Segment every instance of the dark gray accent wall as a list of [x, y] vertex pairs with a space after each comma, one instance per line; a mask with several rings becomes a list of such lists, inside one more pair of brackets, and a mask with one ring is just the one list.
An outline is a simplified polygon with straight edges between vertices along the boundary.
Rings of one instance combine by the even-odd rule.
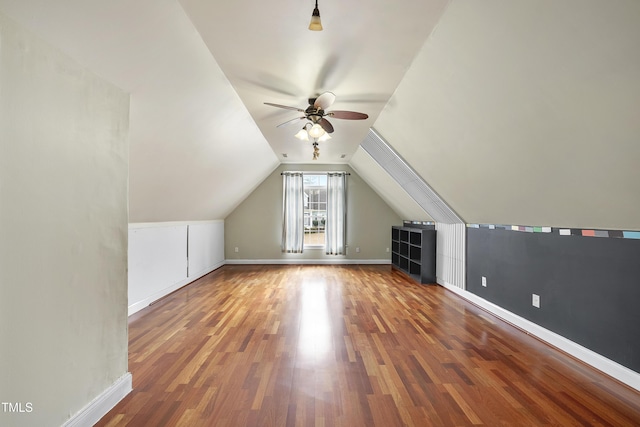
[[[554, 233], [529, 233], [498, 229], [467, 228], [467, 290], [495, 304], [635, 371], [640, 373], [640, 240], [634, 239], [564, 236]], [[534, 293], [540, 296], [540, 309], [532, 306], [532, 297]], [[486, 277], [488, 286], [482, 287], [482, 276]]]

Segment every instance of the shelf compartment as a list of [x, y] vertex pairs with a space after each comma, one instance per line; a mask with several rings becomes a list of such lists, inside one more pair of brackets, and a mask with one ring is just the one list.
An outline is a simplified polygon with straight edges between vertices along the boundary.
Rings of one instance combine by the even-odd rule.
[[394, 252], [393, 254], [392, 252], [392, 264], [398, 266], [399, 266], [399, 258], [400, 258], [399, 254]]
[[401, 256], [408, 257], [409, 255], [409, 247], [408, 243], [400, 242], [399, 245], [399, 252]]
[[422, 261], [420, 261], [422, 257], [422, 251], [420, 247], [412, 246], [409, 249], [409, 258], [413, 261], [420, 263]]
[[421, 268], [420, 264], [415, 263], [410, 261], [409, 264], [409, 274], [411, 275], [420, 276], [421, 274]]
[[409, 261], [407, 258], [401, 257], [399, 259], [399, 264], [398, 262], [399, 267], [403, 270], [408, 271], [409, 265]]
[[399, 242], [395, 241], [392, 241], [392, 252], [399, 252]]
[[422, 242], [422, 234], [417, 232], [410, 232], [409, 235], [409, 242], [413, 245], [421, 246]]

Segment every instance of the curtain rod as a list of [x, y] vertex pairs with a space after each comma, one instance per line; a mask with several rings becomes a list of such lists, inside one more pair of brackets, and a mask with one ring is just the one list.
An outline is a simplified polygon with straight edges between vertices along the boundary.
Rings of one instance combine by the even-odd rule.
[[344, 171], [306, 171], [308, 172], [300, 171], [284, 171], [280, 174], [283, 175], [289, 173], [300, 173], [304, 175], [305, 174], [319, 174], [338, 173], [342, 173], [346, 175], [352, 175], [348, 172]]

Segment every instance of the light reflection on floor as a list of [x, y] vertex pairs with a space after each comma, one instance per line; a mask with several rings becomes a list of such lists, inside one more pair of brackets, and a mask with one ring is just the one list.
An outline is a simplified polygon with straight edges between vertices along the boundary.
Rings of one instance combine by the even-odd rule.
[[305, 364], [310, 364], [321, 363], [330, 355], [331, 349], [331, 321], [329, 317], [328, 298], [328, 292], [326, 280], [321, 279], [305, 279], [299, 288], [301, 293], [300, 316], [300, 327], [298, 339], [298, 354], [299, 360]]

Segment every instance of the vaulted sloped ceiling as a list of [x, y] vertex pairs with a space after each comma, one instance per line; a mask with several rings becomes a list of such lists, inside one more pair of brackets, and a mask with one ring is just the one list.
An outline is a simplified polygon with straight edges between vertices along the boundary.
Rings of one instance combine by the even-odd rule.
[[130, 222], [175, 221], [222, 219], [279, 165], [279, 161], [240, 99], [177, 1], [159, 0], [115, 0], [100, 2], [73, 0], [49, 2], [22, 0], [0, 0], [0, 10], [66, 53], [97, 74], [130, 93]]
[[308, 163], [312, 147], [293, 138], [297, 126], [275, 126], [297, 116], [297, 112], [264, 106], [265, 101], [305, 108], [308, 98], [329, 89], [338, 96], [333, 109], [363, 111], [371, 116], [365, 121], [332, 120], [336, 129], [333, 140], [321, 145], [321, 162], [350, 163], [399, 214], [421, 216], [411, 201], [395, 195], [397, 188], [358, 147], [371, 126], [466, 222], [640, 229], [640, 143], [640, 3], [636, 0], [599, 1], [411, 0], [399, 3], [386, 0], [318, 0], [325, 31], [312, 33], [306, 29], [314, 1], [117, 0], [97, 2], [82, 0], [0, 0], [0, 10], [97, 74], [131, 94], [130, 141], [130, 218], [132, 222], [223, 219], [281, 162]]
[[597, 1], [453, 1], [420, 52], [397, 90], [375, 123], [375, 128], [460, 216], [470, 223], [541, 225], [613, 229], [640, 229], [640, 4], [633, 0], [611, 2]]
[[[337, 99], [329, 110], [349, 110], [369, 114], [368, 120], [356, 121], [328, 118], [335, 129], [331, 140], [321, 145], [321, 162], [326, 163], [347, 163], [393, 93], [419, 50], [437, 23], [449, 0], [406, 0], [400, 4], [387, 0], [320, 0], [318, 4], [325, 31], [317, 32], [307, 30], [314, 4], [314, 0], [240, 0], [224, 2], [205, 0], [179, 0], [182, 6], [267, 140], [283, 163], [306, 163], [312, 159], [311, 143], [298, 141], [293, 135], [307, 122], [294, 119], [304, 116], [299, 112], [266, 106], [267, 102], [305, 109], [309, 104], [308, 99], [327, 91], [333, 92]], [[292, 119], [292, 125], [277, 126]]]
[[295, 111], [267, 107], [264, 101], [306, 108], [308, 98], [330, 90], [338, 97], [332, 109], [360, 111], [370, 115], [366, 121], [333, 120], [334, 138], [321, 147], [322, 163], [347, 163], [404, 75], [414, 57], [438, 21], [449, 0], [408, 0], [399, 5], [385, 0], [319, 1], [325, 32], [311, 32], [307, 28], [314, 4], [313, 0], [242, 0], [222, 2], [206, 0], [116, 0], [99, 2], [80, 0], [0, 0], [0, 10], [97, 74], [131, 94], [130, 141], [130, 222], [214, 219], [225, 218], [280, 162], [305, 163], [311, 160], [312, 147], [294, 138], [297, 126], [275, 127], [301, 114]]
[[402, 218], [406, 220], [421, 221], [433, 221], [433, 219], [397, 182], [362, 148], [360, 147], [352, 157], [349, 164], [368, 185]]

